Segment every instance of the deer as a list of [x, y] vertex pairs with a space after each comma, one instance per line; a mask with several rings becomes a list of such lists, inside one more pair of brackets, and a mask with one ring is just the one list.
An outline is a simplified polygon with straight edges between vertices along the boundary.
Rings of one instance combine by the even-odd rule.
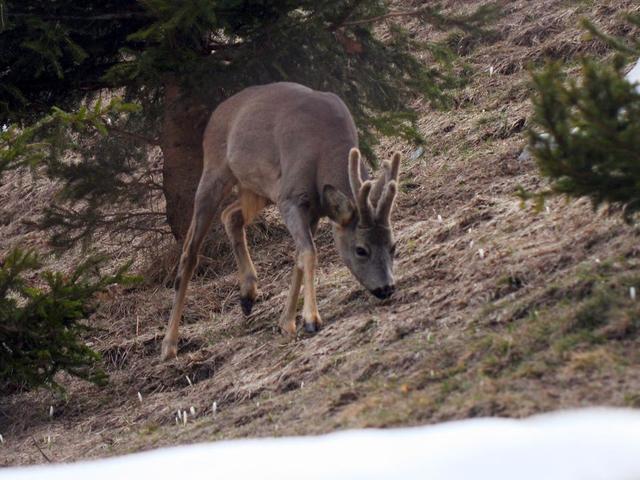
[[317, 91], [297, 83], [280, 82], [246, 88], [220, 103], [211, 115], [203, 136], [203, 169], [195, 196], [192, 219], [184, 243], [174, 284], [174, 300], [161, 351], [161, 360], [177, 357], [179, 328], [188, 284], [197, 265], [200, 248], [221, 205], [235, 188], [238, 197], [221, 212], [220, 218], [230, 242], [237, 266], [241, 308], [245, 316], [249, 316], [258, 295], [256, 270], [249, 254], [245, 229], [267, 205], [275, 205], [295, 245], [295, 259], [289, 292], [278, 326], [284, 334], [295, 338], [297, 334], [296, 309], [301, 288], [303, 292], [302, 318], [305, 331], [312, 334], [322, 328], [323, 322], [318, 310], [315, 288], [317, 255], [314, 239], [320, 218], [327, 217], [332, 225], [334, 241], [340, 258], [360, 284], [379, 299], [386, 299], [395, 292], [393, 265], [396, 247], [390, 218], [398, 188], [400, 153], [395, 153], [390, 160], [385, 160], [376, 179], [370, 179], [359, 149], [357, 130], [351, 114], [344, 102], [335, 94]]

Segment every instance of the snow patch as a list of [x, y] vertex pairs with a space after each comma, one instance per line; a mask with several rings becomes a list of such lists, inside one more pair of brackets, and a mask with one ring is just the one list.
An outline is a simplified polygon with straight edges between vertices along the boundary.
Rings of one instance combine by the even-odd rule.
[[0, 470], [0, 479], [22, 480], [111, 480], [119, 478], [146, 478], [174, 480], [187, 474], [190, 478], [277, 479], [330, 479], [334, 480], [383, 479], [475, 480], [488, 479], [550, 480], [593, 479], [618, 480], [640, 478], [640, 410], [608, 409], [603, 408], [559, 412], [535, 416], [522, 420], [491, 418], [471, 419], [421, 427], [381, 430], [354, 430], [313, 437], [237, 440], [160, 449], [121, 457], [63, 465], [9, 468]]
[[637, 62], [631, 71], [630, 70], [626, 76], [627, 81], [628, 81], [633, 84], [633, 83], [637, 83], [636, 89], [640, 94], [640, 57]]

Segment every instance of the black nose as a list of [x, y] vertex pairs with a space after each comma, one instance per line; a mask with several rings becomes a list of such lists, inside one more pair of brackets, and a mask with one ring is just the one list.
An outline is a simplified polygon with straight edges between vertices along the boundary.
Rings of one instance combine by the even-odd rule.
[[386, 285], [386, 286], [372, 290], [373, 295], [380, 299], [385, 299], [391, 296], [395, 290], [395, 286], [393, 285]]

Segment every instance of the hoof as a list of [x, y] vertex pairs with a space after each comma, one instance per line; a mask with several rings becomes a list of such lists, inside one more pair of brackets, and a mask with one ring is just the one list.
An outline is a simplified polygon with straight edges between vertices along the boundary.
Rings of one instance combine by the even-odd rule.
[[282, 332], [285, 336], [291, 337], [295, 337], [296, 335], [296, 325], [295, 320], [293, 321], [289, 321], [281, 322], [280, 324], [280, 328]]
[[312, 334], [316, 333], [320, 328], [319, 325], [317, 325], [313, 323], [304, 323], [304, 328], [305, 332]]
[[317, 313], [311, 315], [311, 318], [304, 320], [304, 329], [306, 333], [312, 334], [317, 333], [321, 328], [323, 324], [321, 317]]
[[177, 342], [172, 341], [168, 341], [164, 340], [162, 344], [161, 353], [161, 360], [166, 361], [174, 359], [177, 357]]
[[251, 313], [254, 304], [254, 300], [248, 297], [241, 297], [240, 299], [240, 303], [242, 311], [245, 316], [249, 316]]

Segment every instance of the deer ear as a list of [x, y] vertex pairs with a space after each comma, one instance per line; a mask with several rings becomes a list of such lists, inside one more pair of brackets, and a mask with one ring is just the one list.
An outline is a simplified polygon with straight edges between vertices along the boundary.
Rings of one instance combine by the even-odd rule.
[[353, 218], [356, 212], [353, 202], [344, 194], [333, 186], [331, 185], [325, 185], [323, 192], [323, 204], [326, 215], [334, 222], [342, 226], [345, 226], [349, 224]]

